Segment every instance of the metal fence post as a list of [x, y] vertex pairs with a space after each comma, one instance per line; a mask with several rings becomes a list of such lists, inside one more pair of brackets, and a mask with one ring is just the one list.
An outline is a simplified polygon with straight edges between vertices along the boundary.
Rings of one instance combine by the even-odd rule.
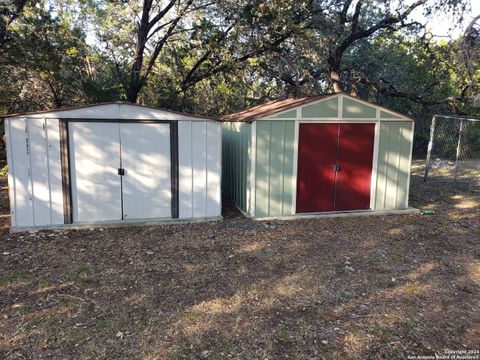
[[433, 115], [430, 130], [430, 137], [428, 146], [427, 151], [427, 155], [425, 167], [424, 178], [424, 182], [426, 182], [428, 176], [430, 165], [430, 161], [433, 144], [434, 138], [435, 127], [436, 121], [436, 117], [434, 116]]
[[459, 128], [459, 132], [457, 146], [456, 150], [455, 167], [455, 181], [457, 181], [458, 169], [458, 160], [460, 155], [461, 145], [461, 141], [463, 129], [463, 119], [461, 119]]

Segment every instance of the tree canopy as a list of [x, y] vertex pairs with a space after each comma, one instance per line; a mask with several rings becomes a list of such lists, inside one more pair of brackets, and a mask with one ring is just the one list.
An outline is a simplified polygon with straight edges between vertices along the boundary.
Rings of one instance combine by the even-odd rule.
[[[480, 77], [480, 15], [467, 24], [465, 19], [470, 10], [469, 0], [324, 0], [320, 1], [302, 0], [248, 0], [240, 2], [231, 0], [56, 0], [7, 0], [0, 5], [0, 114], [117, 100], [134, 102], [211, 116], [216, 116], [273, 98], [345, 91], [393, 108], [419, 120], [419, 137], [425, 129], [427, 120], [433, 112], [478, 115], [480, 111], [478, 88]], [[415, 20], [414, 12], [427, 19], [449, 12], [466, 31], [456, 38], [439, 38], [431, 34], [425, 24]]]

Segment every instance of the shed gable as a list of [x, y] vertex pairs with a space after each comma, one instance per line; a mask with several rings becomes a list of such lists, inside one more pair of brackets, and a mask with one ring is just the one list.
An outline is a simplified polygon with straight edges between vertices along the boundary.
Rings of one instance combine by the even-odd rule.
[[268, 116], [259, 117], [255, 120], [281, 120], [285, 119], [298, 120], [344, 119], [351, 120], [359, 120], [363, 119], [374, 120], [404, 120], [411, 121], [411, 119], [403, 115], [377, 105], [372, 104], [345, 94], [335, 94], [324, 98], [294, 106]]
[[297, 112], [295, 108], [294, 110], [290, 110], [285, 112], [280, 113], [276, 115], [271, 116], [271, 118], [286, 119], [296, 118], [297, 116]]
[[338, 97], [334, 97], [309, 105], [302, 106], [301, 115], [304, 118], [338, 118]]
[[376, 118], [376, 108], [373, 106], [369, 106], [362, 103], [354, 100], [350, 98], [344, 97], [343, 100], [343, 104], [342, 113], [344, 118]]
[[403, 118], [395, 114], [389, 112], [383, 111], [380, 112], [380, 116], [381, 118], [392, 119], [401, 119]]

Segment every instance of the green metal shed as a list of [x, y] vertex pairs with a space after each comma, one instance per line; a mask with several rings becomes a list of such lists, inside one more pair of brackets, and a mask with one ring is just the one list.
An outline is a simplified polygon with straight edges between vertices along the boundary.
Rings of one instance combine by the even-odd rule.
[[313, 97], [292, 98], [271, 101], [223, 117], [223, 172], [222, 187], [224, 193], [245, 215], [258, 218], [287, 217], [294, 215], [363, 212], [380, 212], [404, 210], [409, 208], [408, 204], [414, 123], [411, 118], [342, 93]]

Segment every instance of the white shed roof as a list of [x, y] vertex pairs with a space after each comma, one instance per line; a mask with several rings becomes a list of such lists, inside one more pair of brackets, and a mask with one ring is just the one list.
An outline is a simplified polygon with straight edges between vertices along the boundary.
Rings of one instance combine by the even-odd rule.
[[31, 118], [50, 118], [73, 119], [92, 119], [94, 122], [95, 119], [144, 120], [175, 120], [180, 121], [184, 120], [203, 121], [207, 120], [216, 121], [207, 118], [168, 110], [128, 103], [118, 102], [113, 103], [105, 103], [89, 105], [78, 107], [52, 110], [29, 113], [5, 115], [4, 118], [26, 117]]

